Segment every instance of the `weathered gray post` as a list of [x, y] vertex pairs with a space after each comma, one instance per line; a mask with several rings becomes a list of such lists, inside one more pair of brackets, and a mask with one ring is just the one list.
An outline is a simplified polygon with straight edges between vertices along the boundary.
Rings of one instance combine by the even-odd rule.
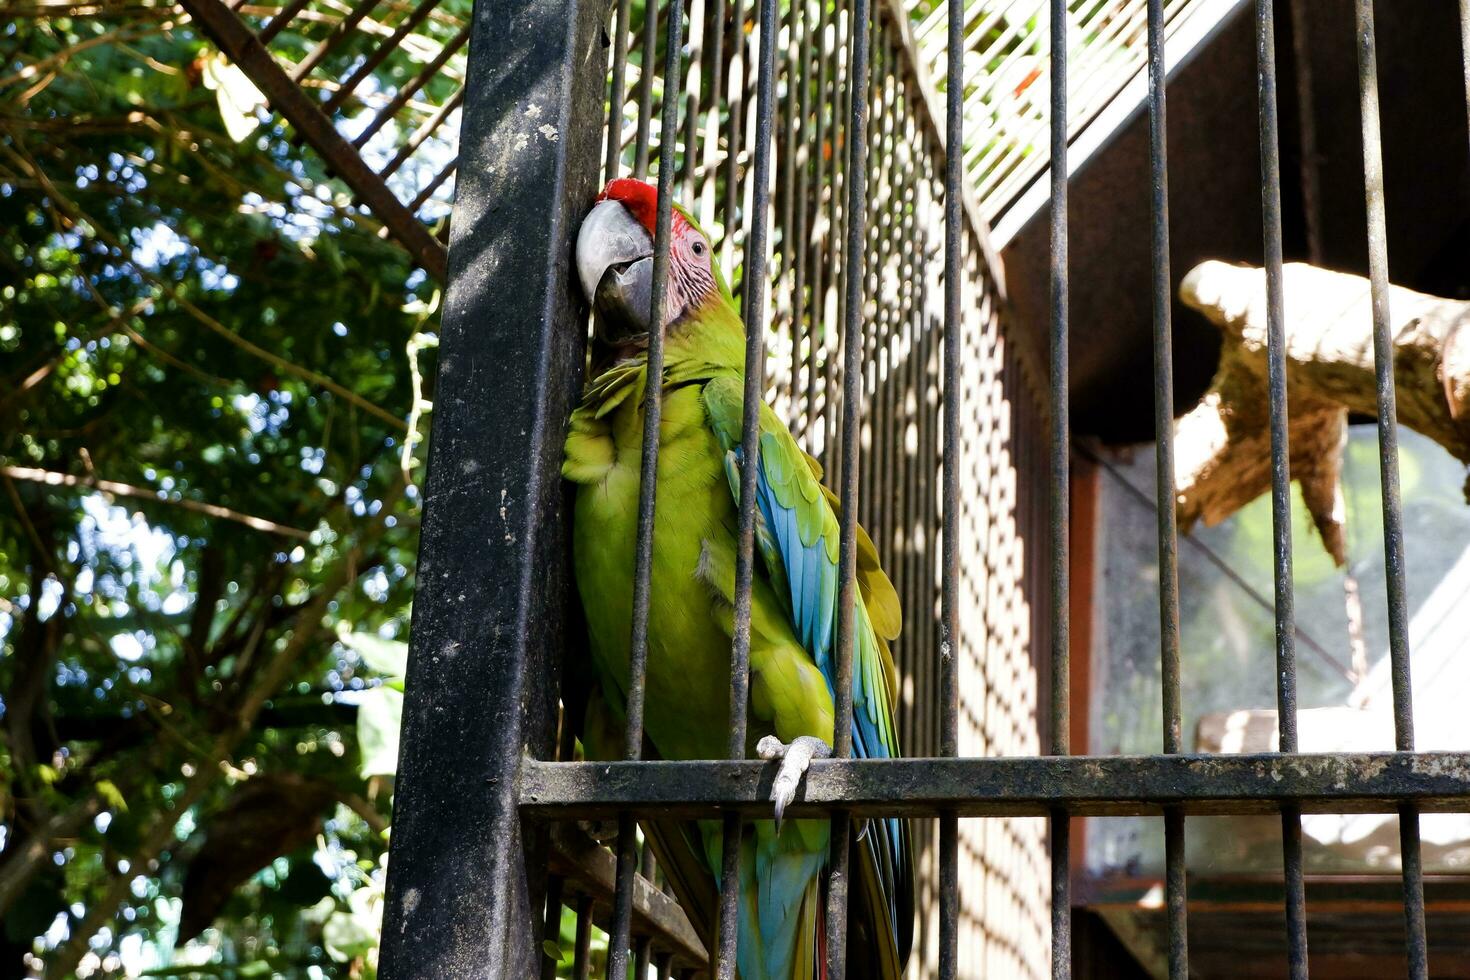
[[516, 778], [523, 752], [549, 757], [570, 584], [566, 564], [566, 500], [559, 472], [564, 427], [582, 372], [585, 314], [568, 273], [576, 226], [595, 195], [602, 130], [606, 0], [479, 0], [475, 3], [429, 458], [380, 965], [384, 979], [486, 977], [522, 980], [536, 974], [545, 837], [521, 825]]

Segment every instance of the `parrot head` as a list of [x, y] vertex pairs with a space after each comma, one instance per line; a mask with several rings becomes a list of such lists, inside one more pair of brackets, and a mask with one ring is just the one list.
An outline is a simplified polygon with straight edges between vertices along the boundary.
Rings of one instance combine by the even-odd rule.
[[[639, 348], [646, 345], [650, 329], [654, 243], [658, 196], [655, 186], [640, 180], [625, 178], [610, 181], [583, 222], [576, 243], [576, 265], [581, 288], [597, 314], [594, 329], [597, 339], [614, 348]], [[668, 272], [661, 329], [671, 326], [711, 301], [730, 301], [730, 292], [714, 259], [708, 237], [687, 212], [677, 204], [673, 205]]]

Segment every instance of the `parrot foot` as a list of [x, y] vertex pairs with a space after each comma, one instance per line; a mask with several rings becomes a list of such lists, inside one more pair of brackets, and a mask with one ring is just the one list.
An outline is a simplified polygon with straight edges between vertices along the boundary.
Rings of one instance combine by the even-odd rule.
[[811, 736], [799, 736], [790, 743], [783, 743], [775, 736], [769, 735], [762, 738], [756, 746], [759, 757], [768, 760], [781, 760], [781, 765], [772, 787], [771, 799], [774, 804], [776, 825], [780, 827], [785, 807], [793, 800], [798, 786], [813, 759], [825, 759], [832, 755], [831, 746], [819, 738]]

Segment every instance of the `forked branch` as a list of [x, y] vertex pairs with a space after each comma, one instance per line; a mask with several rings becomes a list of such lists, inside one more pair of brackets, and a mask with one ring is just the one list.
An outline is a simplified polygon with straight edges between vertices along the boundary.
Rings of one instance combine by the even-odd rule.
[[[1180, 298], [1220, 328], [1224, 340], [1218, 371], [1200, 404], [1175, 422], [1177, 505], [1180, 527], [1186, 530], [1199, 520], [1214, 526], [1268, 490], [1270, 446], [1267, 388], [1267, 298], [1265, 270], [1208, 260], [1191, 270], [1180, 285]], [[1326, 548], [1339, 564], [1345, 563], [1344, 511], [1339, 483], [1348, 412], [1377, 416], [1370, 287], [1367, 278], [1291, 263], [1283, 270], [1291, 471]], [[1460, 461], [1470, 465], [1470, 329], [1470, 304], [1392, 286], [1390, 302], [1399, 423], [1438, 442]]]

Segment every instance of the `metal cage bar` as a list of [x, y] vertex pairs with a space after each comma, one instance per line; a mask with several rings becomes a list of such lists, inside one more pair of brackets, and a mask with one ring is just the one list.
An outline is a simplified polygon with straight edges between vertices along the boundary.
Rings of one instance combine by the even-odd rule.
[[[959, 551], [960, 457], [962, 288], [960, 274], [963, 252], [962, 212], [964, 85], [964, 5], [958, 0], [948, 0], [944, 220], [943, 458], [940, 654], [940, 756], [957, 757], [959, 752], [959, 676], [958, 653], [960, 645], [959, 601], [960, 555]], [[946, 811], [940, 813], [939, 840], [940, 915], [939, 934], [939, 980], [955, 980], [958, 972], [959, 910], [959, 830], [957, 813]]]
[[[1268, 300], [1268, 381], [1271, 451], [1271, 493], [1274, 560], [1274, 594], [1277, 673], [1279, 742], [1282, 753], [1298, 753], [1294, 601], [1292, 571], [1292, 549], [1283, 272], [1282, 220], [1273, 0], [1256, 0], [1256, 22], [1262, 205]], [[1307, 933], [1303, 879], [1300, 807], [1290, 804], [1282, 807], [1282, 831], [1290, 975], [1296, 980], [1305, 980], [1307, 973]]]
[[[1051, 637], [1050, 677], [1049, 754], [1059, 756], [1070, 754], [1069, 509], [1069, 456], [1071, 447], [1068, 400], [1068, 238], [1067, 89], [1068, 5], [1066, 0], [1050, 0], [1051, 131], [1050, 292], [1049, 373], [1050, 467], [1049, 492]], [[1052, 973], [1054, 980], [1069, 980], [1072, 975], [1071, 946], [1071, 817], [1066, 807], [1058, 806], [1049, 814], [1052, 918]]]
[[[760, 410], [764, 389], [767, 236], [775, 92], [775, 48], [778, 25], [778, 7], [775, 0], [761, 0], [758, 23], [759, 37], [752, 232], [746, 241], [744, 286], [741, 297], [746, 336], [741, 443], [741, 471], [730, 675], [728, 758], [737, 760], [745, 758], [749, 693], [751, 623], [757, 488]], [[718, 980], [735, 980], [740, 865], [744, 824], [737, 814], [727, 814], [723, 822], [720, 891], [719, 946], [715, 972]], [[694, 160], [694, 146], [688, 146], [687, 159]]]
[[[1384, 529], [1386, 595], [1388, 611], [1392, 693], [1396, 748], [1403, 753], [1414, 751], [1414, 736], [1402, 503], [1398, 463], [1397, 415], [1389, 289], [1386, 214], [1379, 115], [1376, 41], [1373, 0], [1357, 0], [1355, 14], [1359, 76], [1368, 256], [1370, 273], [1377, 410], [1377, 426]], [[1428, 978], [1424, 899], [1418, 811], [1407, 802], [1399, 808], [1401, 855], [1409, 976], [1415, 980]]]
[[[644, 392], [644, 423], [642, 435], [629, 664], [629, 685], [625, 702], [626, 723], [624, 757], [632, 762], [641, 759], [642, 752], [649, 613], [652, 573], [657, 479], [663, 394], [662, 383], [647, 383]], [[649, 323], [660, 324], [667, 293], [669, 256], [672, 234], [674, 165], [679, 113], [678, 100], [666, 94], [662, 108], [658, 186]], [[618, 862], [613, 926], [609, 937], [607, 977], [620, 979], [627, 973], [631, 917], [633, 878], [636, 868], [636, 821], [631, 813], [619, 813], [617, 848]], [[669, 4], [664, 73], [666, 93], [676, 90], [682, 67], [683, 5], [677, 0]], [[660, 328], [648, 331], [647, 378], [661, 380], [663, 371], [663, 337]]]
[[[1168, 192], [1165, 25], [1163, 0], [1148, 0], [1147, 21], [1148, 41], [1151, 237], [1152, 261], [1156, 469], [1156, 502], [1159, 572], [1159, 601], [1163, 752], [1175, 755], [1183, 750], [1180, 661], [1178, 573], [1173, 434], [1174, 395], [1172, 339], [1172, 286], [1169, 250], [1170, 237]], [[1188, 980], [1188, 952], [1185, 817], [1181, 810], [1170, 808], [1165, 811], [1165, 877], [1169, 976], [1173, 980]]]
[[[842, 188], [846, 197], [843, 215], [845, 237], [842, 324], [843, 350], [840, 517], [838, 609], [834, 652], [835, 674], [833, 758], [850, 759], [853, 741], [851, 729], [855, 604], [856, 535], [858, 498], [859, 436], [863, 367], [863, 286], [865, 275], [865, 219], [867, 177], [868, 76], [871, 14], [868, 0], [853, 0], [848, 41], [850, 60], [845, 96], [850, 106], [847, 129], [847, 163]], [[844, 808], [832, 812], [826, 933], [829, 980], [844, 980], [846, 972], [851, 816]]]

